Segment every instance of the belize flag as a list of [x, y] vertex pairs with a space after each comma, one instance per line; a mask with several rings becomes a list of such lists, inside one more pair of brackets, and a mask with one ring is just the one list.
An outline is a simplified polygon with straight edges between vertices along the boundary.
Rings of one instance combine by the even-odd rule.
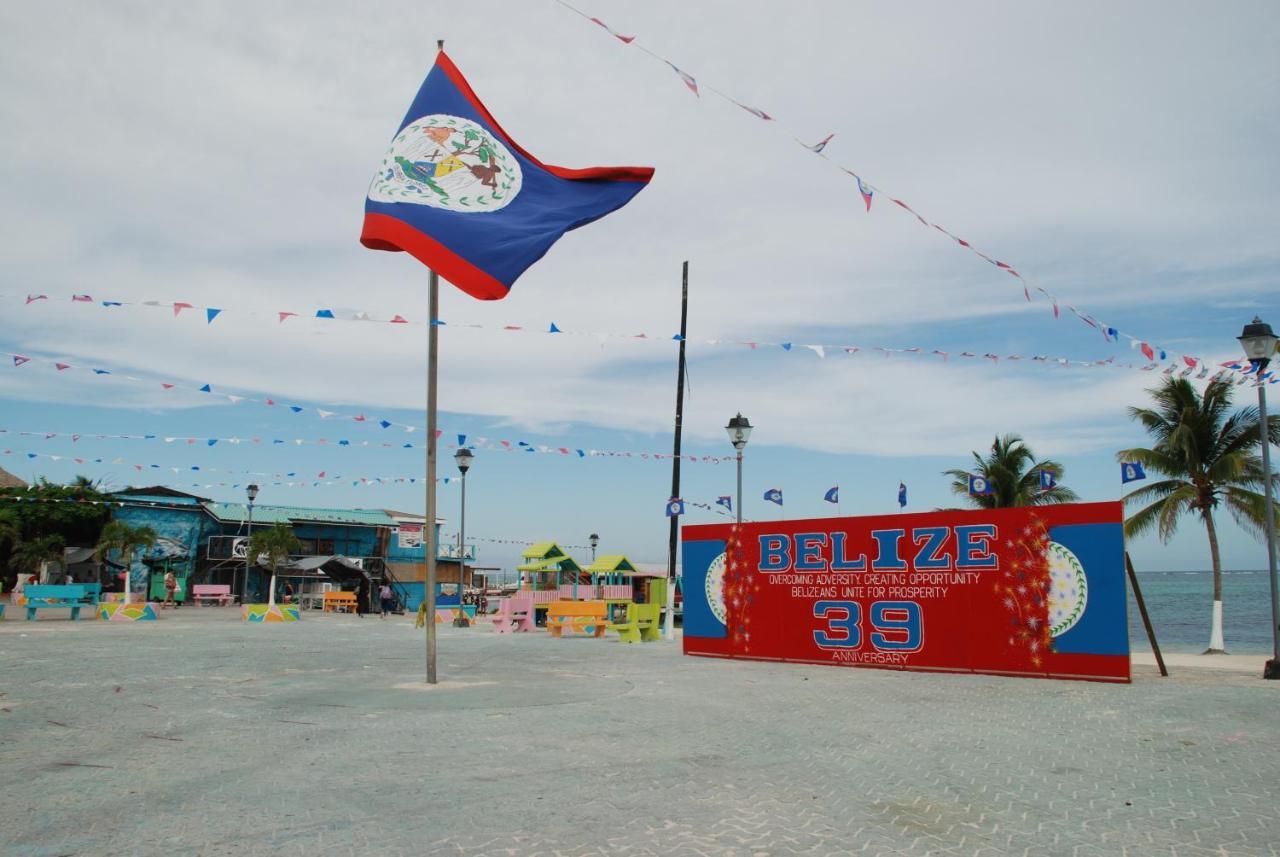
[[1130, 482], [1142, 480], [1146, 478], [1145, 470], [1142, 464], [1138, 462], [1121, 462], [1122, 480], [1122, 484], [1126, 484]]
[[407, 252], [470, 295], [483, 300], [501, 299], [525, 270], [544, 255], [563, 234], [605, 216], [629, 202], [652, 179], [652, 167], [599, 167], [572, 169], [544, 164], [517, 144], [494, 119], [448, 56], [442, 50], [394, 136], [369, 188], [360, 243], [372, 249]]
[[783, 498], [782, 491], [776, 488], [772, 488], [765, 491], [763, 495], [763, 500], [775, 503], [781, 507], [783, 504]]
[[971, 495], [988, 495], [994, 492], [988, 480], [983, 475], [978, 475], [970, 474], [968, 478], [968, 493]]

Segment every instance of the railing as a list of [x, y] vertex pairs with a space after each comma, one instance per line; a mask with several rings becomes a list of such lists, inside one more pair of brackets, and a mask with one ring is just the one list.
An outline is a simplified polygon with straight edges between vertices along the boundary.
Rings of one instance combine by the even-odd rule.
[[456, 543], [441, 542], [437, 547], [437, 559], [458, 559], [461, 553], [463, 559], [474, 561], [476, 556], [475, 549], [475, 545], [466, 545], [465, 550], [461, 550]]

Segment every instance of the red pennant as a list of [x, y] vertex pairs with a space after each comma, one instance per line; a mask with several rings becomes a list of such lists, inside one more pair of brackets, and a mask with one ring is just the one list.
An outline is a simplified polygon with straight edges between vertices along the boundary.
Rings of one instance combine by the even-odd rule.
[[55, 366], [58, 371], [62, 371], [66, 369], [71, 368], [69, 364], [61, 363], [55, 363]]
[[167, 390], [169, 389], [173, 389], [175, 384], [161, 382], [162, 387]]
[[390, 323], [399, 323], [406, 324], [409, 322], [400, 315], [396, 315], [391, 319]]
[[173, 307], [174, 317], [177, 317], [183, 309], [188, 309], [193, 308], [193, 305], [185, 302], [174, 302]]
[[297, 315], [297, 313], [284, 311], [281, 311], [277, 313], [278, 315], [278, 320], [281, 324], [286, 318]]

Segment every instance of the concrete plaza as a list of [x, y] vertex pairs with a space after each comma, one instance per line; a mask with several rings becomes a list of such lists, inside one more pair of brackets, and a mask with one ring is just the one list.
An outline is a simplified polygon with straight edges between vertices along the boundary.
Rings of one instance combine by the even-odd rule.
[[1248, 855], [1280, 853], [1280, 687], [1233, 669], [1177, 669], [1169, 680], [1140, 665], [1130, 686], [682, 658], [678, 644], [495, 635], [488, 628], [439, 630], [442, 684], [424, 686], [423, 634], [407, 619], [308, 614], [300, 624], [246, 626], [232, 609], [186, 607], [154, 623], [117, 624], [50, 618], [28, 623], [14, 610], [0, 625], [0, 855], [445, 854], [689, 854]]

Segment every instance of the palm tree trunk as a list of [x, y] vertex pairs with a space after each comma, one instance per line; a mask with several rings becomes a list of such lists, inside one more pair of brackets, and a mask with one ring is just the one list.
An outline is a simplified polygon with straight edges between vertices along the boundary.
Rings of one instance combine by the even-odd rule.
[[1211, 631], [1209, 646], [1205, 653], [1226, 654], [1223, 632], [1222, 611], [1222, 573], [1219, 547], [1214, 520], [1210, 509], [1205, 507], [1203, 515], [1210, 545], [1213, 576], [1213, 609]]
[[275, 597], [276, 569], [273, 567], [270, 580], [269, 597], [268, 601], [269, 611], [275, 606]]

